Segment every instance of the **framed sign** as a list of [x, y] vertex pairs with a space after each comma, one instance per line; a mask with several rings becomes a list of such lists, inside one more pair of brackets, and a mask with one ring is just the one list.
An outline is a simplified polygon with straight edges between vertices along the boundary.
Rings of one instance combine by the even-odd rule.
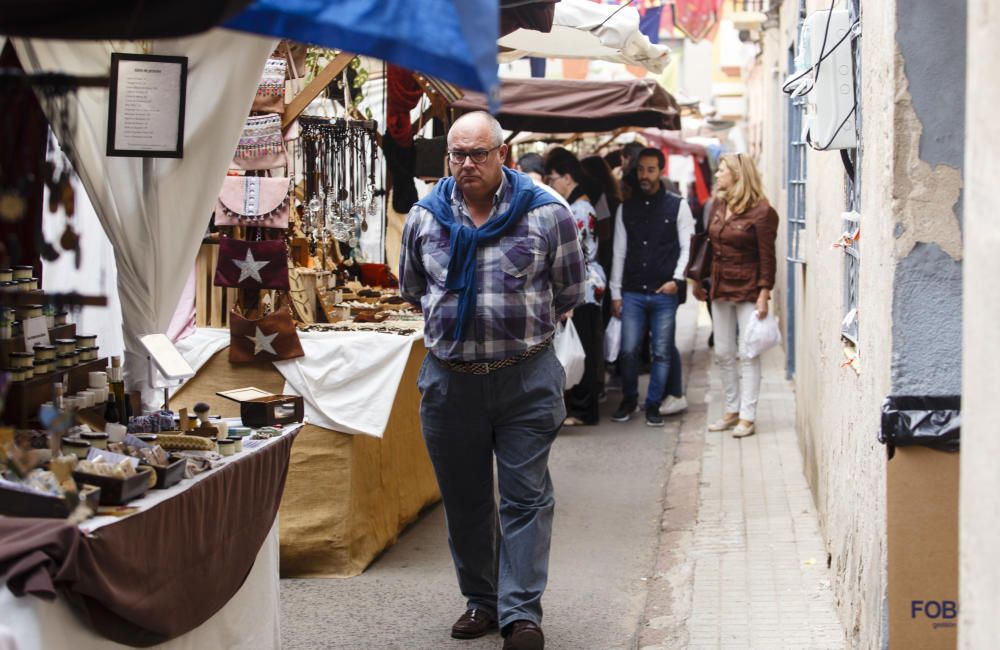
[[187, 57], [113, 53], [111, 59], [110, 92], [108, 118], [107, 156], [183, 158], [183, 146], [187, 67]]

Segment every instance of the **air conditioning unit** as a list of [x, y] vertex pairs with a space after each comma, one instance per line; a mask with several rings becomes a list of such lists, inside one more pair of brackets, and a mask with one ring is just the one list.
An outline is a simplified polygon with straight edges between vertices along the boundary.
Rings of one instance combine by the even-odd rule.
[[728, 17], [733, 24], [733, 27], [737, 30], [759, 31], [767, 18], [767, 15], [761, 12], [751, 11], [737, 11], [731, 13]]
[[851, 149], [857, 146], [855, 129], [854, 94], [854, 71], [851, 38], [848, 34], [852, 27], [849, 12], [845, 10], [816, 11], [805, 19], [800, 38], [800, 53], [803, 63], [812, 67], [812, 88], [808, 91], [807, 98], [810, 111], [808, 117], [808, 142], [814, 149], [825, 150]]

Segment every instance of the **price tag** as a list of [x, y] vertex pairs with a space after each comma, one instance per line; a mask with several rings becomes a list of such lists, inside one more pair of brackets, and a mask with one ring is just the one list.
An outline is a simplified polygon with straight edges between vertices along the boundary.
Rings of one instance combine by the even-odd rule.
[[35, 345], [51, 345], [50, 341], [46, 318], [42, 316], [27, 319], [23, 321], [23, 329], [25, 341], [25, 351], [33, 351]]

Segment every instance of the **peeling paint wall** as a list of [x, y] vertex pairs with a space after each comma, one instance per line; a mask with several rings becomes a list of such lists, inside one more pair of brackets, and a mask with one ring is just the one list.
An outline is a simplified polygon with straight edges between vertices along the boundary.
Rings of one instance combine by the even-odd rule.
[[923, 5], [920, 12], [901, 4], [897, 10], [896, 108], [897, 118], [896, 165], [893, 208], [897, 236], [894, 253], [900, 259], [894, 281], [892, 391], [897, 394], [926, 395], [952, 395], [961, 393], [962, 266], [961, 197], [965, 134], [966, 0], [941, 0]]
[[996, 69], [1000, 54], [1000, 11], [995, 0], [968, 0], [967, 130], [965, 160], [967, 201], [964, 222], [964, 340], [968, 342], [963, 355], [963, 394], [960, 505], [960, 606], [959, 647], [966, 650], [996, 647], [1000, 634], [1000, 536], [1000, 473], [996, 469], [1000, 451], [1000, 434], [997, 430], [996, 386], [1000, 386], [1000, 281], [1000, 225], [997, 218], [997, 185], [1000, 178], [1000, 124], [996, 113], [1000, 100], [1000, 75]]

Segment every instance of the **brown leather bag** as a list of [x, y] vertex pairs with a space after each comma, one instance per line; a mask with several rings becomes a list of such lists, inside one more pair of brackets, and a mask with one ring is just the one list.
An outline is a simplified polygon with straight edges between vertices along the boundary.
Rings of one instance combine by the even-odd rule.
[[692, 234], [689, 249], [689, 256], [687, 265], [685, 269], [685, 277], [692, 280], [699, 285], [704, 281], [710, 279], [711, 269], [711, 258], [712, 256], [711, 245], [707, 232]]
[[230, 314], [230, 327], [231, 341], [229, 349], [229, 359], [231, 363], [246, 363], [260, 360], [273, 361], [297, 358], [304, 355], [292, 317], [291, 312], [287, 306], [283, 307], [259, 319], [246, 319], [234, 310]]

